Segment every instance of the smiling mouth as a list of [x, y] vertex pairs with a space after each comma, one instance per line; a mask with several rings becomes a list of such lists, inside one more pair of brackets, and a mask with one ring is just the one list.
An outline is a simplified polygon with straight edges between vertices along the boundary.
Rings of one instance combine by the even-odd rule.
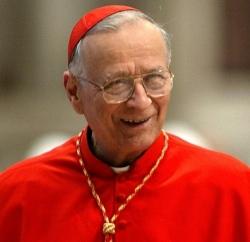
[[122, 122], [126, 125], [130, 127], [136, 127], [144, 124], [148, 121], [149, 121], [150, 118], [147, 118], [143, 119], [121, 119]]

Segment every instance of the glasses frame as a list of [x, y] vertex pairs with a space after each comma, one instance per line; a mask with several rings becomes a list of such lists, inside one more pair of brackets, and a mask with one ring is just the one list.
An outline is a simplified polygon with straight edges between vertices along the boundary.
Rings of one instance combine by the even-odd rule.
[[168, 94], [153, 95], [148, 93], [147, 88], [144, 83], [144, 78], [149, 75], [157, 73], [162, 73], [169, 72], [170, 75], [171, 87], [170, 91], [171, 90], [173, 86], [173, 81], [174, 75], [169, 68], [167, 70], [161, 69], [154, 71], [142, 74], [134, 75], [126, 77], [126, 78], [131, 79], [133, 79], [133, 88], [132, 88], [130, 93], [126, 99], [119, 101], [111, 101], [106, 99], [105, 96], [105, 87], [116, 80], [124, 78], [125, 77], [118, 77], [112, 80], [107, 79], [103, 85], [99, 84], [93, 81], [88, 79], [84, 79], [79, 77], [77, 77], [77, 79], [82, 80], [86, 82], [91, 84], [99, 89], [102, 93], [103, 99], [109, 104], [117, 104], [125, 102], [130, 99], [133, 94], [135, 89], [135, 85], [138, 80], [139, 80], [143, 87], [147, 96], [155, 98], [161, 97], [166, 95]]

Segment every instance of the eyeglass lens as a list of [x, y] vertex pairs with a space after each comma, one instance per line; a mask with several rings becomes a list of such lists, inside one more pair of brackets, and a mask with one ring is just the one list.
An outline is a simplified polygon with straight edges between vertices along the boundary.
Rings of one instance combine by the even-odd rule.
[[106, 84], [103, 89], [103, 96], [107, 103], [120, 103], [125, 101], [129, 99], [133, 93], [135, 85], [136, 80], [139, 78], [147, 94], [152, 97], [158, 97], [166, 95], [169, 93], [172, 87], [172, 76], [171, 72], [167, 71], [158, 71], [160, 72], [155, 72], [143, 75], [137, 78], [132, 77], [124, 78], [119, 78], [113, 81]]

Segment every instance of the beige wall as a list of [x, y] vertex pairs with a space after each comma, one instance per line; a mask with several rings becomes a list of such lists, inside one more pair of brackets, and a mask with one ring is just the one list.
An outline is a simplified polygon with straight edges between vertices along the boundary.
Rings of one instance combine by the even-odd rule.
[[[0, 4], [1, 27], [0, 45], [0, 169], [4, 168], [25, 156], [26, 151], [36, 138], [46, 133], [55, 132], [62, 132], [70, 135], [78, 132], [85, 122], [83, 118], [74, 114], [64, 94], [62, 83], [62, 73], [66, 66], [66, 53], [68, 36], [72, 26], [80, 15], [91, 7], [106, 3], [115, 3], [111, 1], [68, 1], [64, 0], [24, 1], [3, 1]], [[183, 122], [194, 128], [208, 140], [213, 148], [229, 153], [245, 161], [250, 163], [250, 94], [250, 70], [243, 72], [226, 71], [221, 64], [221, 58], [223, 54], [224, 32], [223, 12], [224, 8], [222, 0], [200, 1], [195, 0], [143, 1], [115, 1], [118, 3], [133, 4], [151, 15], [163, 24], [166, 29], [173, 34], [173, 59], [172, 68], [175, 73], [175, 81], [171, 105], [168, 117], [168, 123]]]

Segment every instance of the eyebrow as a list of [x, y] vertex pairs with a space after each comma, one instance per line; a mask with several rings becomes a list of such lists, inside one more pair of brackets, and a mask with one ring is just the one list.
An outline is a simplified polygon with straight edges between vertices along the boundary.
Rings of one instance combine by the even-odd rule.
[[[105, 77], [106, 80], [110, 80], [121, 77], [126, 77], [133, 76], [135, 75], [128, 72], [123, 70], [118, 70], [120, 71], [115, 71], [117, 72], [110, 74], [112, 73], [108, 73]], [[154, 72], [161, 70], [163, 70], [167, 67], [160, 66], [156, 66], [158, 67], [154, 67], [147, 69], [142, 68], [142, 73], [140, 74], [144, 74]], [[134, 74], [136, 75], [138, 74]], [[140, 75], [139, 73], [138, 75]]]

